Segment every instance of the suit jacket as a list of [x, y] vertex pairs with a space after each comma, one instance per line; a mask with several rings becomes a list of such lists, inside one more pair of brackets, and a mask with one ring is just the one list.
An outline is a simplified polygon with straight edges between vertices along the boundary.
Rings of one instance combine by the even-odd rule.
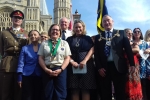
[[29, 45], [27, 45], [23, 47], [20, 53], [18, 64], [17, 73], [21, 72], [24, 76], [28, 76], [32, 74], [33, 72], [38, 76], [42, 75], [41, 74], [41, 67], [39, 66], [38, 59], [38, 54], [34, 52], [33, 47], [33, 45], [31, 44]]
[[[119, 36], [116, 36], [116, 37], [112, 39], [111, 44], [112, 54], [115, 65], [117, 70], [121, 73], [126, 73], [128, 68], [127, 65], [127, 58], [126, 60], [125, 55], [127, 55], [130, 66], [134, 66], [135, 64], [134, 65], [134, 60], [132, 51], [128, 38], [127, 39], [126, 35], [123, 30], [119, 30]], [[95, 38], [94, 54], [95, 62], [97, 69], [104, 68], [107, 70], [108, 69], [106, 68], [110, 66], [107, 66], [107, 60], [107, 56], [106, 56], [104, 51], [106, 42], [106, 40], [102, 39], [103, 40], [99, 41], [100, 37], [100, 35], [97, 35]], [[112, 37], [113, 36], [117, 33], [117, 30], [113, 29]], [[105, 32], [102, 32], [102, 37], [106, 38], [105, 37]]]
[[11, 29], [13, 28], [9, 28], [5, 30], [0, 33], [0, 53], [2, 56], [2, 58], [0, 66], [0, 71], [7, 72], [16, 72], [18, 62], [18, 58], [21, 48], [29, 43], [28, 36], [28, 32], [21, 28], [20, 31], [16, 32], [18, 33], [13, 33], [15, 32]]

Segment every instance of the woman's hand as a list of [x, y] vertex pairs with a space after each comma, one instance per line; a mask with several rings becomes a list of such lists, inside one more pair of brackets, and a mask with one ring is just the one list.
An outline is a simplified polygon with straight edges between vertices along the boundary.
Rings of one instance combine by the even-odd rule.
[[145, 54], [149, 54], [150, 53], [150, 49], [146, 49], [144, 52]]
[[48, 75], [53, 76], [55, 76], [55, 72], [50, 69], [46, 68], [45, 71]]
[[81, 69], [85, 66], [87, 61], [86, 60], [82, 60], [84, 61], [81, 61], [79, 66]]
[[22, 81], [19, 81], [18, 84], [21, 89], [22, 87]]
[[78, 68], [79, 64], [77, 62], [73, 61], [71, 63], [74, 68]]
[[61, 69], [56, 69], [58, 70], [52, 71], [54, 72], [54, 76], [58, 76], [62, 71]]

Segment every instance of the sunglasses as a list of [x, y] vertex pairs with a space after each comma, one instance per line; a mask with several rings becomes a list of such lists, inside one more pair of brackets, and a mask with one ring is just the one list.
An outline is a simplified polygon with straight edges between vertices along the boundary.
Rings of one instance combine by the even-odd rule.
[[134, 33], [140, 33], [142, 31], [134, 31]]

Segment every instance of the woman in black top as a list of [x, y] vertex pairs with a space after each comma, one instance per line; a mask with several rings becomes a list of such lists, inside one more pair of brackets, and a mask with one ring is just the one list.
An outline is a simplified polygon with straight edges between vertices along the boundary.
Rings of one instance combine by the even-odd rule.
[[[95, 69], [95, 68], [92, 57], [91, 57], [93, 53], [93, 45], [94, 45], [92, 40], [91, 37], [87, 36], [86, 33], [85, 28], [85, 24], [80, 20], [76, 20], [74, 23], [73, 32], [73, 36], [72, 36], [68, 38], [67, 37], [67, 41], [70, 47], [72, 55], [71, 57], [70, 64], [67, 68], [68, 70], [68, 76], [67, 74], [68, 80], [68, 89], [72, 90], [71, 91], [71, 100], [79, 100], [80, 96], [78, 95], [81, 93], [82, 100], [90, 100], [90, 90], [95, 89], [96, 89]], [[78, 68], [83, 70], [86, 66], [86, 71], [82, 73], [75, 73], [72, 71], [78, 69]]]

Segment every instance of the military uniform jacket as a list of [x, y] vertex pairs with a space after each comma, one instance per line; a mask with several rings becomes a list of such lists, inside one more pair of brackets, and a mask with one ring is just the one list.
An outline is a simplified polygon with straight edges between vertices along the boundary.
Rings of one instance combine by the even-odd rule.
[[17, 67], [18, 63], [18, 57], [22, 47], [28, 44], [29, 43], [28, 36], [28, 32], [22, 29], [19, 29], [21, 30], [15, 33], [12, 29], [13, 28], [9, 28], [7, 29], [6, 30], [1, 32], [0, 35], [0, 53], [2, 56], [2, 58], [0, 66], [0, 71], [3, 72], [16, 72]]

